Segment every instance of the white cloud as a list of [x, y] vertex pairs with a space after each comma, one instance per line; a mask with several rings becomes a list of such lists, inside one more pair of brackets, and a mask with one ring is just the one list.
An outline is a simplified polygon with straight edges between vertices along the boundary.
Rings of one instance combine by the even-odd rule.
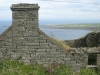
[[4, 10], [6, 11], [2, 11], [2, 13], [0, 10], [0, 20], [7, 20], [12, 19], [12, 13], [8, 11]]
[[[1, 7], [0, 14], [0, 18], [1, 20], [3, 16], [4, 19], [6, 17], [7, 19], [11, 19], [11, 15], [12, 16], [10, 8], [11, 4], [24, 3], [38, 3], [39, 7], [40, 5], [39, 13], [39, 17], [40, 21], [42, 19], [50, 20], [48, 19], [83, 19], [81, 18], [86, 19], [84, 18], [89, 19], [100, 19], [100, 5], [90, 4], [82, 4], [85, 3], [100, 3], [100, 0], [85, 0], [87, 1], [81, 0], [74, 0], [76, 1], [71, 0], [67, 0], [67, 1], [72, 2], [83, 2], [81, 3], [76, 3], [60, 2], [49, 1], [33, 0], [8, 0], [10, 1], [6, 0], [0, 0], [0, 9]], [[59, 1], [63, 1], [65, 0], [61, 0]]]

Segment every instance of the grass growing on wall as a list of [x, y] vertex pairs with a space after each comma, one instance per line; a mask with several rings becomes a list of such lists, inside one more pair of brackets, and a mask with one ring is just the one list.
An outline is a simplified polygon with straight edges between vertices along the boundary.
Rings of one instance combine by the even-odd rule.
[[63, 42], [64, 41], [59, 40], [56, 38], [55, 37], [53, 33], [51, 33], [50, 36], [60, 47], [67, 51], [71, 48]]
[[53, 39], [55, 38], [52, 39], [62, 48], [67, 51], [71, 48], [70, 47], [64, 43], [64, 42], [57, 39]]

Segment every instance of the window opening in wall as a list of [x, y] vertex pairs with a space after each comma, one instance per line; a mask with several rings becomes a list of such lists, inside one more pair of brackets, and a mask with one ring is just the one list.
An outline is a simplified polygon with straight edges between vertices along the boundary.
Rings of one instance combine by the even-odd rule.
[[72, 55], [74, 56], [74, 52]]
[[97, 65], [97, 54], [91, 53], [88, 55], [88, 65]]

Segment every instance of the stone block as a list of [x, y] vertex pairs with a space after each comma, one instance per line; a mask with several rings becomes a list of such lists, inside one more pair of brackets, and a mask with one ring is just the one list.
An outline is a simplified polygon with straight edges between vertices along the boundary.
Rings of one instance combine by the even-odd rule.
[[11, 50], [7, 51], [7, 54], [13, 54], [15, 53]]
[[31, 60], [27, 59], [21, 61], [25, 63], [27, 64], [30, 64], [31, 62]]
[[59, 56], [61, 58], [67, 58], [66, 55], [61, 53]]
[[28, 46], [16, 46], [18, 50], [19, 49], [28, 49]]
[[11, 46], [12, 44], [12, 42], [8, 42], [6, 40], [3, 44], [6, 46]]
[[46, 40], [39, 40], [40, 43], [46, 43]]
[[12, 38], [5, 38], [4, 41], [11, 42], [12, 42]]
[[[63, 58], [64, 61], [68, 61], [72, 59], [70, 58]], [[75, 62], [74, 61], [74, 63], [75, 63]]]
[[44, 46], [42, 45], [48, 46], [48, 43], [40, 43], [40, 45], [41, 45]]
[[10, 59], [11, 58], [11, 54], [5, 54], [4, 56], [5, 58]]
[[52, 55], [48, 54], [45, 56], [48, 58], [58, 58], [60, 56], [56, 55]]
[[40, 55], [40, 53], [36, 53], [36, 55]]
[[32, 58], [30, 56], [26, 55], [27, 56], [22, 56], [22, 61], [23, 59], [26, 60], [30, 60]]
[[47, 52], [56, 52], [56, 49], [46, 49]]
[[44, 52], [45, 54], [46, 49], [37, 49], [36, 52]]
[[36, 46], [40, 44], [38, 43], [33, 43], [35, 42], [31, 43], [27, 43], [24, 45], [32, 45]]
[[32, 58], [36, 58], [36, 57], [40, 58], [41, 57], [35, 54], [37, 53], [34, 53], [29, 56]]
[[4, 55], [6, 55], [0, 52], [0, 58], [4, 58]]
[[53, 54], [62, 54], [59, 52], [50, 52], [51, 56]]
[[37, 45], [29, 45], [28, 48], [31, 49], [39, 49], [39, 46]]

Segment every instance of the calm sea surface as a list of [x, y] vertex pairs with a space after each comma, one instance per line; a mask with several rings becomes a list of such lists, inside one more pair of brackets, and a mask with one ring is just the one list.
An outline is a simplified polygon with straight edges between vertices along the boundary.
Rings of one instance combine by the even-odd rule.
[[77, 30], [73, 29], [75, 30], [71, 29], [54, 29], [44, 28], [40, 28], [41, 30], [45, 32], [45, 33], [51, 37], [57, 38], [61, 40], [71, 40], [79, 38], [84, 36], [91, 31], [88, 30], [78, 30], [80, 29]]
[[[80, 29], [77, 30], [73, 29], [75, 30], [69, 29], [56, 29], [44, 28], [40, 28], [41, 30], [51, 37], [57, 38], [61, 40], [70, 40], [79, 38], [84, 36], [91, 31], [88, 30], [78, 30]], [[4, 32], [9, 26], [7, 27], [0, 26], [0, 34]]]

